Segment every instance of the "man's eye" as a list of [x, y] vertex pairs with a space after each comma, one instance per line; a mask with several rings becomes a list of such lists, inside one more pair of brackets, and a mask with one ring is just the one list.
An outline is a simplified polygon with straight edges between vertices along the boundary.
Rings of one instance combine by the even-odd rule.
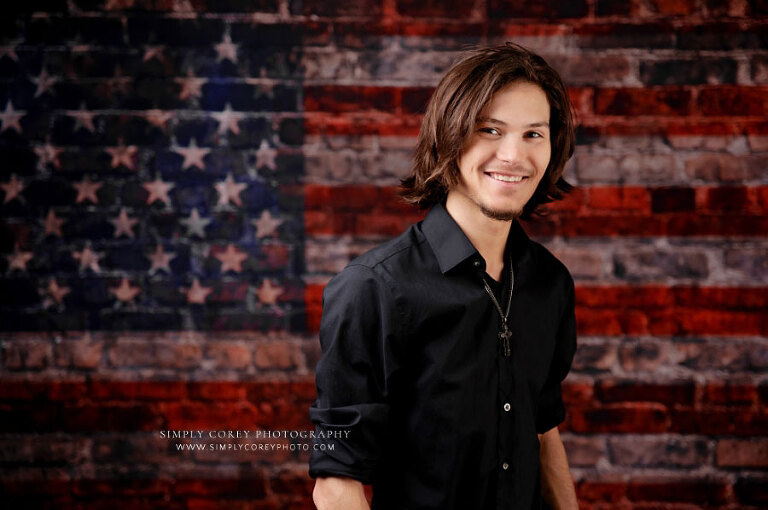
[[487, 127], [485, 128], [480, 128], [480, 132], [496, 135], [500, 134], [500, 132], [495, 128]]
[[527, 136], [533, 138], [542, 138], [542, 136], [540, 133], [536, 132], [531, 132], [527, 133]]

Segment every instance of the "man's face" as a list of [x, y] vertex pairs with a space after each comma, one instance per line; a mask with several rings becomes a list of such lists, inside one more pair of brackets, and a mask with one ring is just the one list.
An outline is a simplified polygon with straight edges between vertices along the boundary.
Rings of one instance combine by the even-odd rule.
[[462, 195], [463, 201], [479, 208], [482, 213], [491, 218], [504, 221], [509, 221], [519, 216], [536, 189], [548, 166], [551, 154], [550, 131], [549, 126], [550, 108], [545, 93], [538, 85], [525, 81], [517, 81], [498, 91], [480, 114], [473, 134], [458, 160], [460, 175], [459, 183], [449, 191]]

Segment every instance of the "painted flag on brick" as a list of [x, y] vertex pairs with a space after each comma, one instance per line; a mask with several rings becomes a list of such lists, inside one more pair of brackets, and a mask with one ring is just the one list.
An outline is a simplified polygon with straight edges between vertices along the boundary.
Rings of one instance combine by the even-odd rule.
[[[308, 432], [323, 285], [354, 257], [399, 233], [425, 214], [397, 200], [393, 192], [406, 172], [427, 100], [442, 75], [466, 46], [516, 41], [543, 55], [568, 83], [578, 122], [576, 153], [564, 175], [578, 188], [546, 216], [524, 224], [527, 231], [564, 261], [575, 277], [580, 348], [564, 390], [570, 414], [561, 428], [581, 501], [589, 508], [758, 507], [766, 502], [768, 459], [768, 240], [768, 63], [765, 8], [754, 2], [541, 2], [528, 5], [498, 0], [467, 2], [362, 1], [350, 3], [309, 0], [209, 1], [51, 1], [0, 20], [0, 342], [0, 484], [12, 503], [156, 508], [237, 506], [310, 508], [311, 488], [300, 431]], [[240, 431], [289, 431], [297, 434], [266, 440], [228, 435]]]

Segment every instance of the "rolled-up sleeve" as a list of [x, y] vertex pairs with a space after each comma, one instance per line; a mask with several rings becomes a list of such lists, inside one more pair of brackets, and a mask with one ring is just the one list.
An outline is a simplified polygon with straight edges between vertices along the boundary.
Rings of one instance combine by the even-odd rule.
[[575, 353], [577, 345], [577, 339], [575, 319], [575, 293], [573, 280], [568, 274], [564, 312], [557, 331], [556, 343], [548, 375], [539, 397], [536, 419], [536, 428], [538, 433], [544, 433], [563, 422], [566, 416], [565, 408], [562, 398], [561, 384], [569, 372]]
[[319, 334], [322, 356], [316, 368], [317, 399], [310, 408], [310, 418], [315, 425], [317, 447], [312, 452], [309, 468], [310, 476], [345, 476], [370, 484], [379, 457], [388, 440], [390, 411], [390, 382], [392, 375], [398, 369], [396, 346], [402, 321], [398, 313], [392, 289], [383, 276], [370, 267], [359, 265], [350, 265], [328, 283], [323, 293], [323, 308]]

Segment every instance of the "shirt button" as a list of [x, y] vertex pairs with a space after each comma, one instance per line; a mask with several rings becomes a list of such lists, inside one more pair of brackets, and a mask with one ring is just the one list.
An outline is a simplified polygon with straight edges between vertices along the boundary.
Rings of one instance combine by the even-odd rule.
[[473, 265], [476, 267], [480, 267], [481, 265], [481, 261], [476, 259], [476, 260], [473, 261]]
[[509, 465], [509, 464], [505, 462], [502, 465], [502, 469], [506, 471], [507, 469], [508, 471]]
[[505, 403], [503, 407], [504, 411], [510, 411], [511, 407], [512, 406], [508, 403]]

